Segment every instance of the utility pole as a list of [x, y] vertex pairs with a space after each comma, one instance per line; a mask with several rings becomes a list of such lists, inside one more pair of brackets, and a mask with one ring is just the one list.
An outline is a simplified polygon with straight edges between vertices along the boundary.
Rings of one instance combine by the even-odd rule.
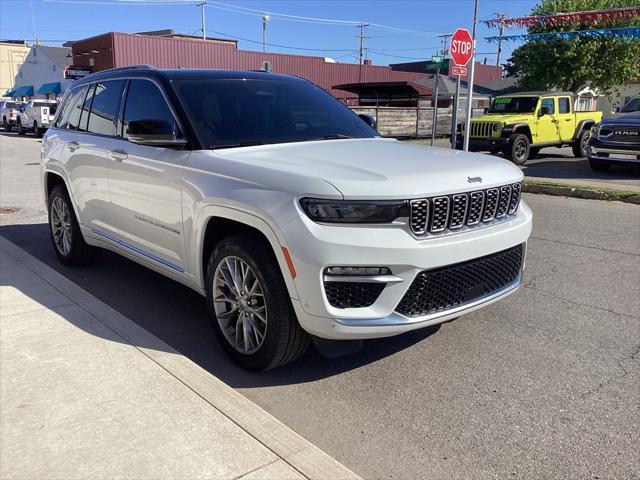
[[502, 48], [502, 40], [504, 32], [504, 25], [503, 20], [507, 17], [507, 13], [497, 12], [496, 16], [499, 23], [499, 39], [497, 49], [496, 66], [500, 66], [500, 59]]
[[267, 28], [267, 24], [270, 19], [270, 15], [266, 14], [262, 17], [263, 22], [262, 25], [262, 39], [263, 53], [266, 52], [266, 48]]
[[197, 4], [201, 9], [201, 22], [202, 40], [205, 41], [206, 39], [206, 30], [205, 11], [205, 7], [207, 4], [206, 0], [202, 1], [202, 2]]
[[358, 36], [357, 34], [357, 38], [359, 38], [359, 66], [359, 83], [362, 83], [362, 68], [364, 61], [364, 40], [369, 37], [364, 36], [364, 29], [370, 25], [368, 24], [358, 24], [357, 27], [360, 31]]
[[447, 46], [448, 44], [449, 38], [453, 36], [453, 34], [443, 34], [439, 35], [436, 35], [440, 38], [442, 38], [443, 46], [441, 53], [442, 57], [446, 59], [449, 53]]
[[472, 107], [475, 64], [475, 43], [477, 26], [478, 4], [478, 0], [475, 0], [472, 34], [472, 55], [470, 60], [471, 64], [469, 71], [467, 86], [467, 101], [466, 118], [464, 134], [463, 150], [468, 152], [471, 126], [470, 122], [471, 122]]

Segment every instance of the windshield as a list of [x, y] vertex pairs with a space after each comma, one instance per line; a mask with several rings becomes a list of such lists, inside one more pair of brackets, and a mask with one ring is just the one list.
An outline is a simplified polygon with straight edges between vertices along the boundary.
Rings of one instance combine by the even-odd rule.
[[199, 138], [205, 148], [225, 148], [262, 144], [283, 143], [335, 138], [369, 138], [377, 136], [377, 132], [332, 96], [317, 86], [307, 82], [275, 79], [206, 79], [202, 80], [178, 80], [175, 85]]
[[535, 110], [539, 97], [496, 97], [488, 111], [488, 113], [531, 113]]
[[640, 97], [637, 97], [628, 102], [628, 103], [619, 111], [623, 113], [634, 112], [640, 111]]
[[22, 105], [22, 104], [15, 102], [7, 102], [4, 104], [4, 108], [13, 109], [17, 109], [21, 107]]

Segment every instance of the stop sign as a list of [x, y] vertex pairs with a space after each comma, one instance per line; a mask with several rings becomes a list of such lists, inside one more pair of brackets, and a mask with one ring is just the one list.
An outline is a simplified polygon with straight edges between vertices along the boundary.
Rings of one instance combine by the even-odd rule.
[[463, 66], [467, 64], [471, 58], [473, 53], [473, 44], [471, 36], [467, 29], [457, 29], [451, 39], [451, 57], [456, 65]]

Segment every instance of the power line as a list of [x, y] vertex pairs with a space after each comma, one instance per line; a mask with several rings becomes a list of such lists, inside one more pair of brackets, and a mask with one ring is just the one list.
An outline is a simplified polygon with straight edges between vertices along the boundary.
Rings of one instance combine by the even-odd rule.
[[[297, 50], [312, 51], [331, 52], [357, 52], [352, 49], [336, 49], [314, 48], [309, 48], [286, 45], [279, 44], [265, 43], [266, 46], [282, 48]], [[264, 42], [249, 39], [226, 33], [209, 29], [207, 29], [207, 32], [213, 33], [238, 40], [246, 41], [247, 42], [257, 44], [261, 44]]]

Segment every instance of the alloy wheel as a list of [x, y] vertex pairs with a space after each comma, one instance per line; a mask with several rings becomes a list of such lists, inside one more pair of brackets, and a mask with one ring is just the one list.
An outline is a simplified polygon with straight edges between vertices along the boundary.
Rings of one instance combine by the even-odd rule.
[[586, 155], [587, 149], [587, 145], [590, 138], [590, 136], [589, 134], [585, 134], [582, 136], [581, 143], [581, 152], [583, 156]]
[[523, 159], [526, 151], [526, 146], [525, 142], [522, 140], [516, 143], [515, 148], [515, 155], [518, 160], [519, 160]]
[[249, 355], [259, 350], [263, 343], [267, 332], [267, 310], [262, 286], [255, 272], [244, 260], [235, 256], [227, 256], [222, 259], [216, 267], [213, 280], [213, 303], [217, 321], [227, 341], [241, 354]]
[[55, 244], [59, 252], [64, 256], [68, 256], [71, 251], [72, 245], [72, 230], [71, 217], [68, 205], [61, 196], [53, 199], [51, 206], [51, 227]]

